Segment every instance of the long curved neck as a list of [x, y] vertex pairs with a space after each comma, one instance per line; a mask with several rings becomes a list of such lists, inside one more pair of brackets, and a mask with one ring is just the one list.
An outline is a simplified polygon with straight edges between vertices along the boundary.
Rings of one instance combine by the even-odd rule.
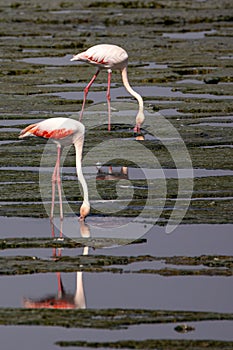
[[78, 179], [82, 186], [83, 192], [83, 203], [89, 205], [88, 187], [87, 186], [86, 181], [83, 175], [81, 162], [82, 158], [82, 153], [84, 138], [84, 136], [80, 136], [74, 143], [74, 144], [76, 151], [76, 168]]
[[139, 111], [142, 112], [143, 112], [143, 108], [144, 106], [142, 97], [137, 92], [133, 90], [129, 83], [127, 73], [127, 67], [124, 67], [122, 70], [122, 80], [124, 85], [126, 89], [131, 95], [137, 99], [139, 106]]

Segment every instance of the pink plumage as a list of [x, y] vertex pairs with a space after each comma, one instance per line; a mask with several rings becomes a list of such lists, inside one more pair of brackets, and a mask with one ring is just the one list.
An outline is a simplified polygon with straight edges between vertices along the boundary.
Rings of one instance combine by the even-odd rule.
[[122, 75], [122, 80], [124, 85], [126, 89], [131, 95], [137, 99], [139, 107], [138, 112], [136, 118], [136, 124], [134, 129], [136, 132], [140, 132], [140, 127], [144, 120], [144, 113], [143, 111], [144, 107], [142, 98], [137, 92], [133, 90], [128, 81], [127, 73], [128, 59], [128, 55], [126, 51], [122, 48], [116, 45], [105, 44], [96, 45], [91, 47], [85, 51], [73, 56], [72, 61], [82, 61], [97, 67], [97, 71], [96, 72], [84, 90], [84, 97], [82, 107], [80, 114], [80, 122], [82, 118], [86, 100], [88, 92], [91, 86], [95, 80], [101, 69], [107, 69], [108, 73], [107, 101], [108, 103], [108, 129], [111, 130], [111, 119], [110, 96], [110, 90], [111, 78], [112, 70], [120, 70]]
[[82, 61], [98, 66], [99, 68], [106, 69], [110, 68], [111, 69], [122, 69], [127, 63], [128, 59], [128, 55], [126, 51], [122, 48], [115, 45], [103, 44], [101, 45], [96, 45], [92, 47], [87, 50], [86, 51], [74, 56], [71, 60], [78, 60]]
[[76, 152], [76, 163], [77, 175], [80, 182], [82, 186], [83, 190], [84, 199], [80, 209], [80, 220], [84, 220], [88, 214], [90, 210], [90, 206], [88, 196], [88, 191], [86, 182], [84, 177], [82, 171], [81, 163], [85, 129], [84, 125], [78, 121], [68, 118], [56, 118], [51, 118], [47, 119], [35, 124], [31, 124], [21, 131], [19, 138], [24, 138], [30, 136], [34, 136], [41, 137], [46, 139], [50, 139], [57, 144], [57, 159], [52, 177], [52, 199], [51, 212], [50, 216], [53, 220], [54, 207], [55, 195], [55, 186], [57, 182], [60, 206], [60, 219], [63, 220], [62, 198], [61, 191], [60, 164], [61, 146], [64, 145], [74, 144]]
[[59, 118], [50, 118], [42, 121], [38, 123], [29, 125], [25, 129], [21, 131], [19, 138], [30, 136], [34, 136], [41, 137], [48, 139], [57, 140], [61, 140], [71, 135], [78, 134], [84, 134], [84, 128], [83, 124], [72, 119], [68, 118], [63, 118], [57, 117]]

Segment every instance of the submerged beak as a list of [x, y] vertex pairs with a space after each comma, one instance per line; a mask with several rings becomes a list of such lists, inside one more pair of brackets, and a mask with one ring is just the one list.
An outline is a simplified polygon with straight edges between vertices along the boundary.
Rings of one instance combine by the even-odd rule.
[[78, 60], [78, 55], [73, 55], [73, 57], [69, 60], [72, 61]]

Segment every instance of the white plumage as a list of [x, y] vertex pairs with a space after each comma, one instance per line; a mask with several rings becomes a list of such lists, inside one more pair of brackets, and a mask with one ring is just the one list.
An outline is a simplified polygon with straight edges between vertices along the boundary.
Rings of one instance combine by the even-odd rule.
[[110, 90], [111, 78], [112, 70], [120, 70], [122, 75], [122, 80], [124, 85], [126, 89], [133, 97], [137, 99], [139, 107], [138, 112], [136, 118], [136, 124], [134, 130], [139, 133], [141, 124], [143, 123], [145, 118], [143, 110], [144, 106], [142, 98], [137, 92], [133, 90], [128, 81], [127, 72], [128, 59], [128, 55], [126, 51], [122, 48], [116, 45], [106, 44], [94, 45], [96, 46], [91, 47], [85, 51], [73, 56], [72, 61], [81, 61], [86, 62], [97, 67], [97, 71], [96, 72], [84, 90], [84, 97], [82, 107], [80, 114], [80, 122], [82, 119], [83, 113], [88, 92], [91, 86], [95, 80], [100, 71], [100, 70], [107, 69], [108, 71], [108, 84], [107, 91], [108, 113], [108, 130], [112, 129], [111, 128], [111, 119], [110, 96]]

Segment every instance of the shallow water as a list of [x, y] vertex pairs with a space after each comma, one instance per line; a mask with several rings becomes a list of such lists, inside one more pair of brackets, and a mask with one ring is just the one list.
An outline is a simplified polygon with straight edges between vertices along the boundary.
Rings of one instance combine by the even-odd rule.
[[[193, 224], [189, 225], [179, 225], [171, 235], [166, 235], [164, 227], [156, 226], [142, 237], [146, 238], [147, 242], [142, 244], [129, 246], [125, 245], [108, 249], [97, 249], [94, 254], [119, 255], [135, 255], [146, 254], [158, 256], [181, 256], [185, 255], [189, 256], [212, 255], [231, 255], [232, 249], [231, 243], [232, 241], [232, 224], [225, 225], [209, 224], [202, 225]], [[51, 228], [49, 219], [23, 218], [11, 218], [1, 217], [1, 239], [15, 237], [51, 237]], [[99, 222], [104, 224], [104, 219], [89, 218], [86, 223], [91, 226], [98, 225]], [[11, 250], [2, 251], [3, 255], [11, 254]], [[51, 257], [51, 251], [47, 250], [48, 252], [42, 256]], [[80, 234], [77, 226], [77, 236]], [[70, 254], [68, 249], [65, 254]], [[38, 251], [36, 255], [40, 255]], [[80, 250], [76, 252], [79, 254]]]
[[[224, 0], [220, 7], [218, 1], [174, 2], [161, 1], [157, 3], [138, 2], [136, 8], [133, 2], [118, 3], [83, 1], [77, 3], [39, 0], [35, 5], [6, 2], [0, 12], [2, 40], [0, 98], [1, 192], [0, 205], [1, 279], [1, 341], [4, 350], [12, 350], [19, 346], [25, 349], [58, 349], [57, 340], [84, 340], [98, 343], [107, 341], [155, 339], [198, 340], [213, 340], [232, 341], [232, 295], [232, 229], [232, 97], [231, 84], [232, 38], [229, 17], [229, 4]], [[83, 63], [70, 62], [72, 55], [100, 42], [113, 42], [127, 49], [129, 56], [128, 78], [134, 89], [144, 97], [146, 119], [142, 129], [143, 140], [136, 142], [133, 130], [137, 107], [136, 103], [123, 87], [119, 73], [113, 72], [111, 98], [113, 128], [110, 138], [107, 133], [106, 72], [101, 72], [89, 93], [83, 119], [86, 129], [83, 170], [90, 190], [92, 207], [84, 227], [77, 220], [82, 197], [77, 182], [73, 150], [67, 155], [62, 171], [62, 181], [65, 195], [63, 232], [65, 240], [59, 239], [59, 221], [56, 216], [55, 239], [44, 242], [54, 234], [48, 217], [50, 208], [50, 178], [54, 161], [55, 147], [48, 155], [49, 163], [40, 164], [46, 145], [38, 139], [18, 140], [19, 132], [27, 125], [51, 117], [66, 116], [78, 119], [83, 97], [83, 90], [96, 70]], [[40, 310], [30, 325], [14, 325], [23, 320], [24, 297], [39, 301], [49, 295], [58, 299], [63, 297], [59, 283], [59, 271], [65, 291], [75, 295], [77, 277], [80, 291], [84, 291], [86, 305], [83, 314], [75, 314], [68, 319], [70, 323], [79, 318], [88, 320], [88, 328], [67, 328], [48, 325], [46, 310]], [[147, 319], [140, 324], [128, 325], [127, 320], [136, 320], [130, 308], [137, 311], [164, 310], [167, 315], [172, 311], [190, 311], [191, 317], [179, 323]], [[112, 323], [123, 314], [127, 322], [112, 330], [106, 325], [98, 330], [95, 323], [101, 311], [116, 308]], [[39, 182], [39, 173], [46, 176], [45, 197], [42, 204]], [[176, 325], [186, 325], [194, 327], [190, 332], [182, 333], [175, 330]], [[198, 310], [212, 316], [201, 321], [195, 318]], [[126, 167], [123, 148], [129, 152], [127, 174], [121, 171]], [[167, 224], [171, 218], [177, 227], [167, 234]], [[100, 152], [97, 146], [108, 141], [109, 153], [104, 146]], [[77, 246], [64, 247], [69, 237]], [[110, 162], [101, 159], [101, 153], [110, 155]], [[93, 157], [86, 157], [96, 146], [98, 151]], [[116, 212], [102, 214], [103, 208]], [[44, 320], [43, 326], [37, 326], [39, 319]], [[222, 348], [222, 344], [214, 344], [216, 349]], [[118, 142], [110, 145], [111, 137]], [[147, 203], [149, 192], [153, 200]], [[55, 254], [51, 244], [57, 247], [55, 260]], [[135, 238], [144, 239], [136, 243]], [[8, 307], [13, 308], [8, 315]], [[198, 344], [197, 350], [204, 348]]]
[[[140, 94], [148, 97], [148, 102], [152, 101], [156, 98], [161, 97], [166, 97], [167, 99], [172, 98], [195, 98], [199, 99], [222, 100], [231, 100], [233, 96], [227, 95], [220, 95], [220, 96], [212, 94], [198, 94], [184, 93], [180, 91], [175, 91], [170, 87], [163, 87], [159, 86], [153, 87], [135, 86], [135, 90]], [[68, 91], [64, 92], [58, 92], [47, 94], [53, 96], [57, 96], [64, 99], [71, 100], [75, 100], [75, 99], [79, 100], [83, 98], [83, 91], [72, 92], [74, 91]], [[87, 97], [95, 103], [98, 103], [106, 99], [106, 92], [93, 92], [91, 89]], [[111, 88], [111, 99], [116, 100], [118, 96], [129, 97], [129, 95], [126, 90], [122, 87]]]
[[[232, 295], [233, 279], [228, 277], [208, 277], [204, 276], [186, 277], [166, 277], [154, 275], [127, 273], [120, 274], [100, 273], [91, 273], [83, 272], [82, 276], [84, 291], [86, 299], [86, 307], [90, 309], [107, 309], [111, 308], [148, 309], [198, 311], [231, 313], [233, 310], [231, 306], [232, 302]], [[23, 307], [22, 301], [26, 298], [34, 300], [40, 300], [47, 296], [58, 295], [57, 279], [56, 274], [46, 273], [23, 276], [5, 277], [1, 277], [1, 307]], [[68, 292], [75, 295], [76, 274], [61, 273], [64, 288]]]
[[203, 39], [206, 35], [215, 34], [216, 32], [216, 30], [212, 30], [208, 31], [199, 31], [193, 32], [175, 33], [164, 33], [163, 36], [166, 37], [173, 39], [181, 39], [188, 40], [199, 39]]
[[[191, 178], [219, 176], [229, 176], [233, 175], [233, 170], [225, 170], [217, 169], [213, 170], [209, 169], [193, 169], [193, 172], [189, 169], [165, 169], [167, 168], [159, 169], [154, 169], [142, 168], [140, 169], [128, 167], [128, 174], [127, 178], [130, 180], [145, 179], [157, 179], [164, 178], [168, 179], [175, 178]], [[1, 167], [1, 170], [23, 171], [36, 172], [52, 172], [53, 168], [33, 167], [15, 167]], [[87, 178], [98, 174], [96, 167], [83, 167], [83, 173], [86, 174]], [[66, 174], [75, 173], [75, 168], [67, 167], [63, 167], [63, 173]], [[116, 174], [116, 176], [120, 174], [120, 167], [114, 166], [116, 167], [112, 169], [117, 173], [113, 173], [113, 175]], [[108, 174], [108, 167], [102, 167], [103, 171], [103, 174]], [[223, 147], [230, 147], [230, 145], [220, 146]]]
[[[61, 327], [17, 326], [8, 326], [0, 327], [0, 332], [1, 338], [4, 344], [9, 344], [9, 348], [13, 349], [16, 342], [33, 349], [38, 350], [42, 348], [45, 350], [57, 350], [58, 348], [54, 343], [60, 340], [75, 340], [79, 339], [93, 341], [116, 341], [119, 339], [148, 339], [152, 338], [159, 339], [163, 339], [167, 338], [174, 339], [180, 339], [184, 336], [173, 329], [180, 324], [173, 323], [162, 325], [131, 326], [126, 330], [111, 330], [111, 331], [88, 329], [65, 329]], [[232, 322], [228, 321], [220, 322], [222, 321], [204, 321], [202, 322], [192, 322], [191, 326], [195, 327], [194, 331], [185, 334], [185, 339], [206, 339], [210, 335], [216, 340], [232, 340]], [[104, 348], [98, 348], [102, 350]], [[87, 349], [92, 349], [88, 347]]]

